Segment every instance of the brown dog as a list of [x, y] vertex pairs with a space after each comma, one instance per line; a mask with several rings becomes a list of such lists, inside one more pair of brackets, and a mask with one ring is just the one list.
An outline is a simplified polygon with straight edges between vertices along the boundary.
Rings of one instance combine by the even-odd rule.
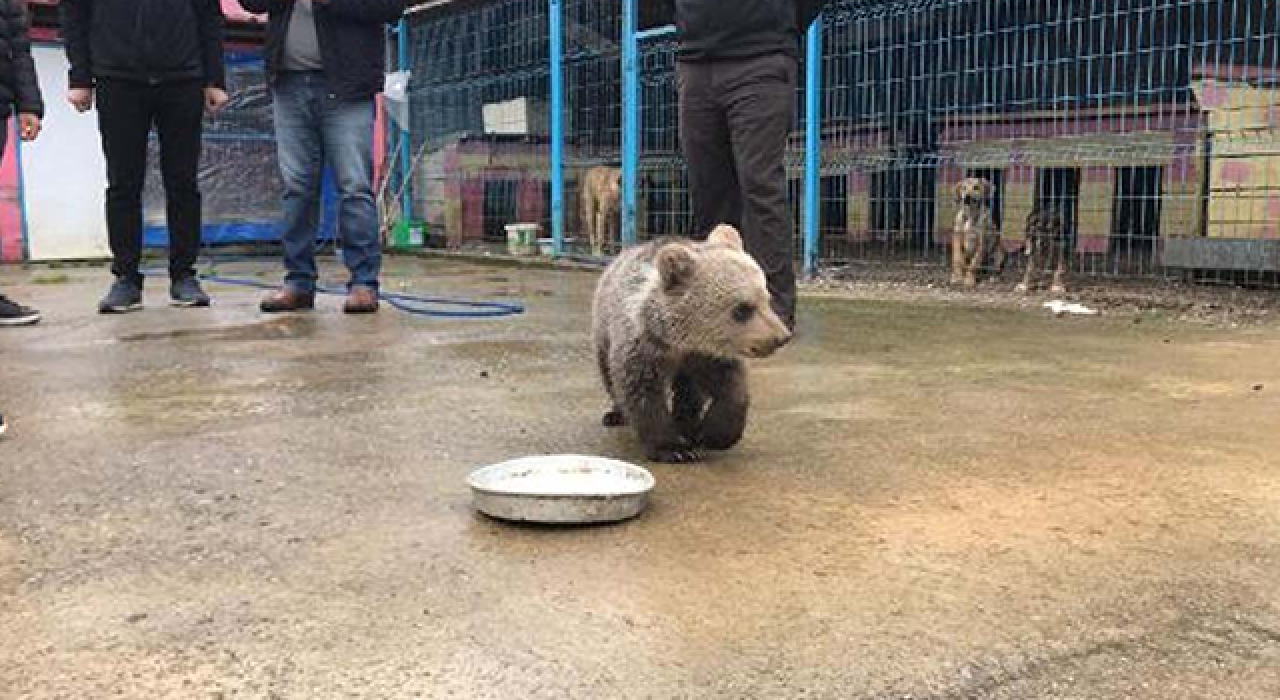
[[963, 180], [957, 184], [955, 194], [958, 210], [952, 235], [952, 266], [951, 283], [972, 287], [977, 286], [979, 272], [990, 259], [992, 269], [999, 271], [1004, 267], [1005, 255], [1000, 239], [1000, 233], [994, 222], [991, 205], [994, 192], [994, 186], [986, 179], [970, 177]]
[[618, 238], [617, 234], [620, 229], [621, 169], [605, 166], [595, 166], [586, 171], [582, 177], [579, 194], [581, 210], [581, 226], [586, 232], [594, 255], [602, 255], [606, 242], [611, 243]]
[[1028, 293], [1036, 290], [1039, 282], [1039, 275], [1053, 268], [1052, 283], [1050, 289], [1050, 294], [1065, 294], [1068, 259], [1068, 239], [1062, 216], [1051, 207], [1036, 207], [1028, 217], [1026, 227], [1027, 263], [1022, 282], [1016, 287], [1019, 292]]

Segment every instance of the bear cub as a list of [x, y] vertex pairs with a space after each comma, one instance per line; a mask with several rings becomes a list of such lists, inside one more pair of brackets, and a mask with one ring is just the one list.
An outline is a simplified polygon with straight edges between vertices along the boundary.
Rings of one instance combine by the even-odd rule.
[[703, 243], [671, 236], [625, 250], [607, 268], [598, 282], [593, 303], [593, 336], [600, 374], [612, 404], [603, 421], [606, 426], [632, 425], [651, 461], [678, 463], [698, 461], [704, 449], [726, 450], [738, 443], [744, 431], [749, 403], [745, 358], [765, 358], [790, 341], [791, 332], [773, 310], [763, 271], [744, 250], [741, 237], [735, 228], [721, 224]]

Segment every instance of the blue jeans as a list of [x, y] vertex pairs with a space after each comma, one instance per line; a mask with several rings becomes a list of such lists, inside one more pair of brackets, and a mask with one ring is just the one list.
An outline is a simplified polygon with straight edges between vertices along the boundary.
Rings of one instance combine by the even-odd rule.
[[323, 165], [331, 166], [339, 194], [338, 236], [350, 277], [349, 286], [363, 286], [377, 291], [381, 265], [379, 224], [373, 191], [373, 142], [375, 123], [374, 99], [340, 100], [331, 96], [322, 72], [280, 73], [273, 90], [278, 155], [283, 178], [285, 227], [283, 239], [286, 287], [305, 293], [314, 292], [318, 275], [315, 260]]

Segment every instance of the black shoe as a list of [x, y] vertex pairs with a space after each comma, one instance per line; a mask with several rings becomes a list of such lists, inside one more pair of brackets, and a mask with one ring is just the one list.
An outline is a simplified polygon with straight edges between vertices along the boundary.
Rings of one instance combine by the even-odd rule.
[[19, 305], [0, 294], [0, 326], [18, 326], [34, 324], [41, 320], [41, 314], [34, 309]]
[[142, 298], [142, 290], [140, 286], [129, 280], [123, 279], [117, 279], [106, 296], [101, 301], [99, 305], [99, 311], [104, 314], [117, 313], [126, 313], [143, 309]]
[[7, 425], [5, 422], [3, 415], [0, 415], [0, 438], [4, 435], [7, 429]]
[[210, 298], [202, 289], [197, 278], [193, 275], [172, 281], [170, 290], [171, 298], [171, 306], [188, 308], [195, 307], [208, 307], [210, 303]]

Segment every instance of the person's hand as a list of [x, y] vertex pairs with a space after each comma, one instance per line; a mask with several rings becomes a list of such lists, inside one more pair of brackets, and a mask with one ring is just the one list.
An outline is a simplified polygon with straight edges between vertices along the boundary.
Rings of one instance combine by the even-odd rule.
[[206, 87], [204, 91], [206, 112], [211, 116], [215, 115], [221, 111], [230, 100], [228, 93], [223, 89], [216, 87]]
[[22, 140], [28, 142], [33, 141], [38, 137], [41, 132], [42, 126], [42, 120], [38, 115], [27, 113], [19, 114], [20, 136]]
[[71, 88], [67, 94], [67, 100], [77, 111], [83, 113], [92, 108], [94, 99], [93, 88]]

